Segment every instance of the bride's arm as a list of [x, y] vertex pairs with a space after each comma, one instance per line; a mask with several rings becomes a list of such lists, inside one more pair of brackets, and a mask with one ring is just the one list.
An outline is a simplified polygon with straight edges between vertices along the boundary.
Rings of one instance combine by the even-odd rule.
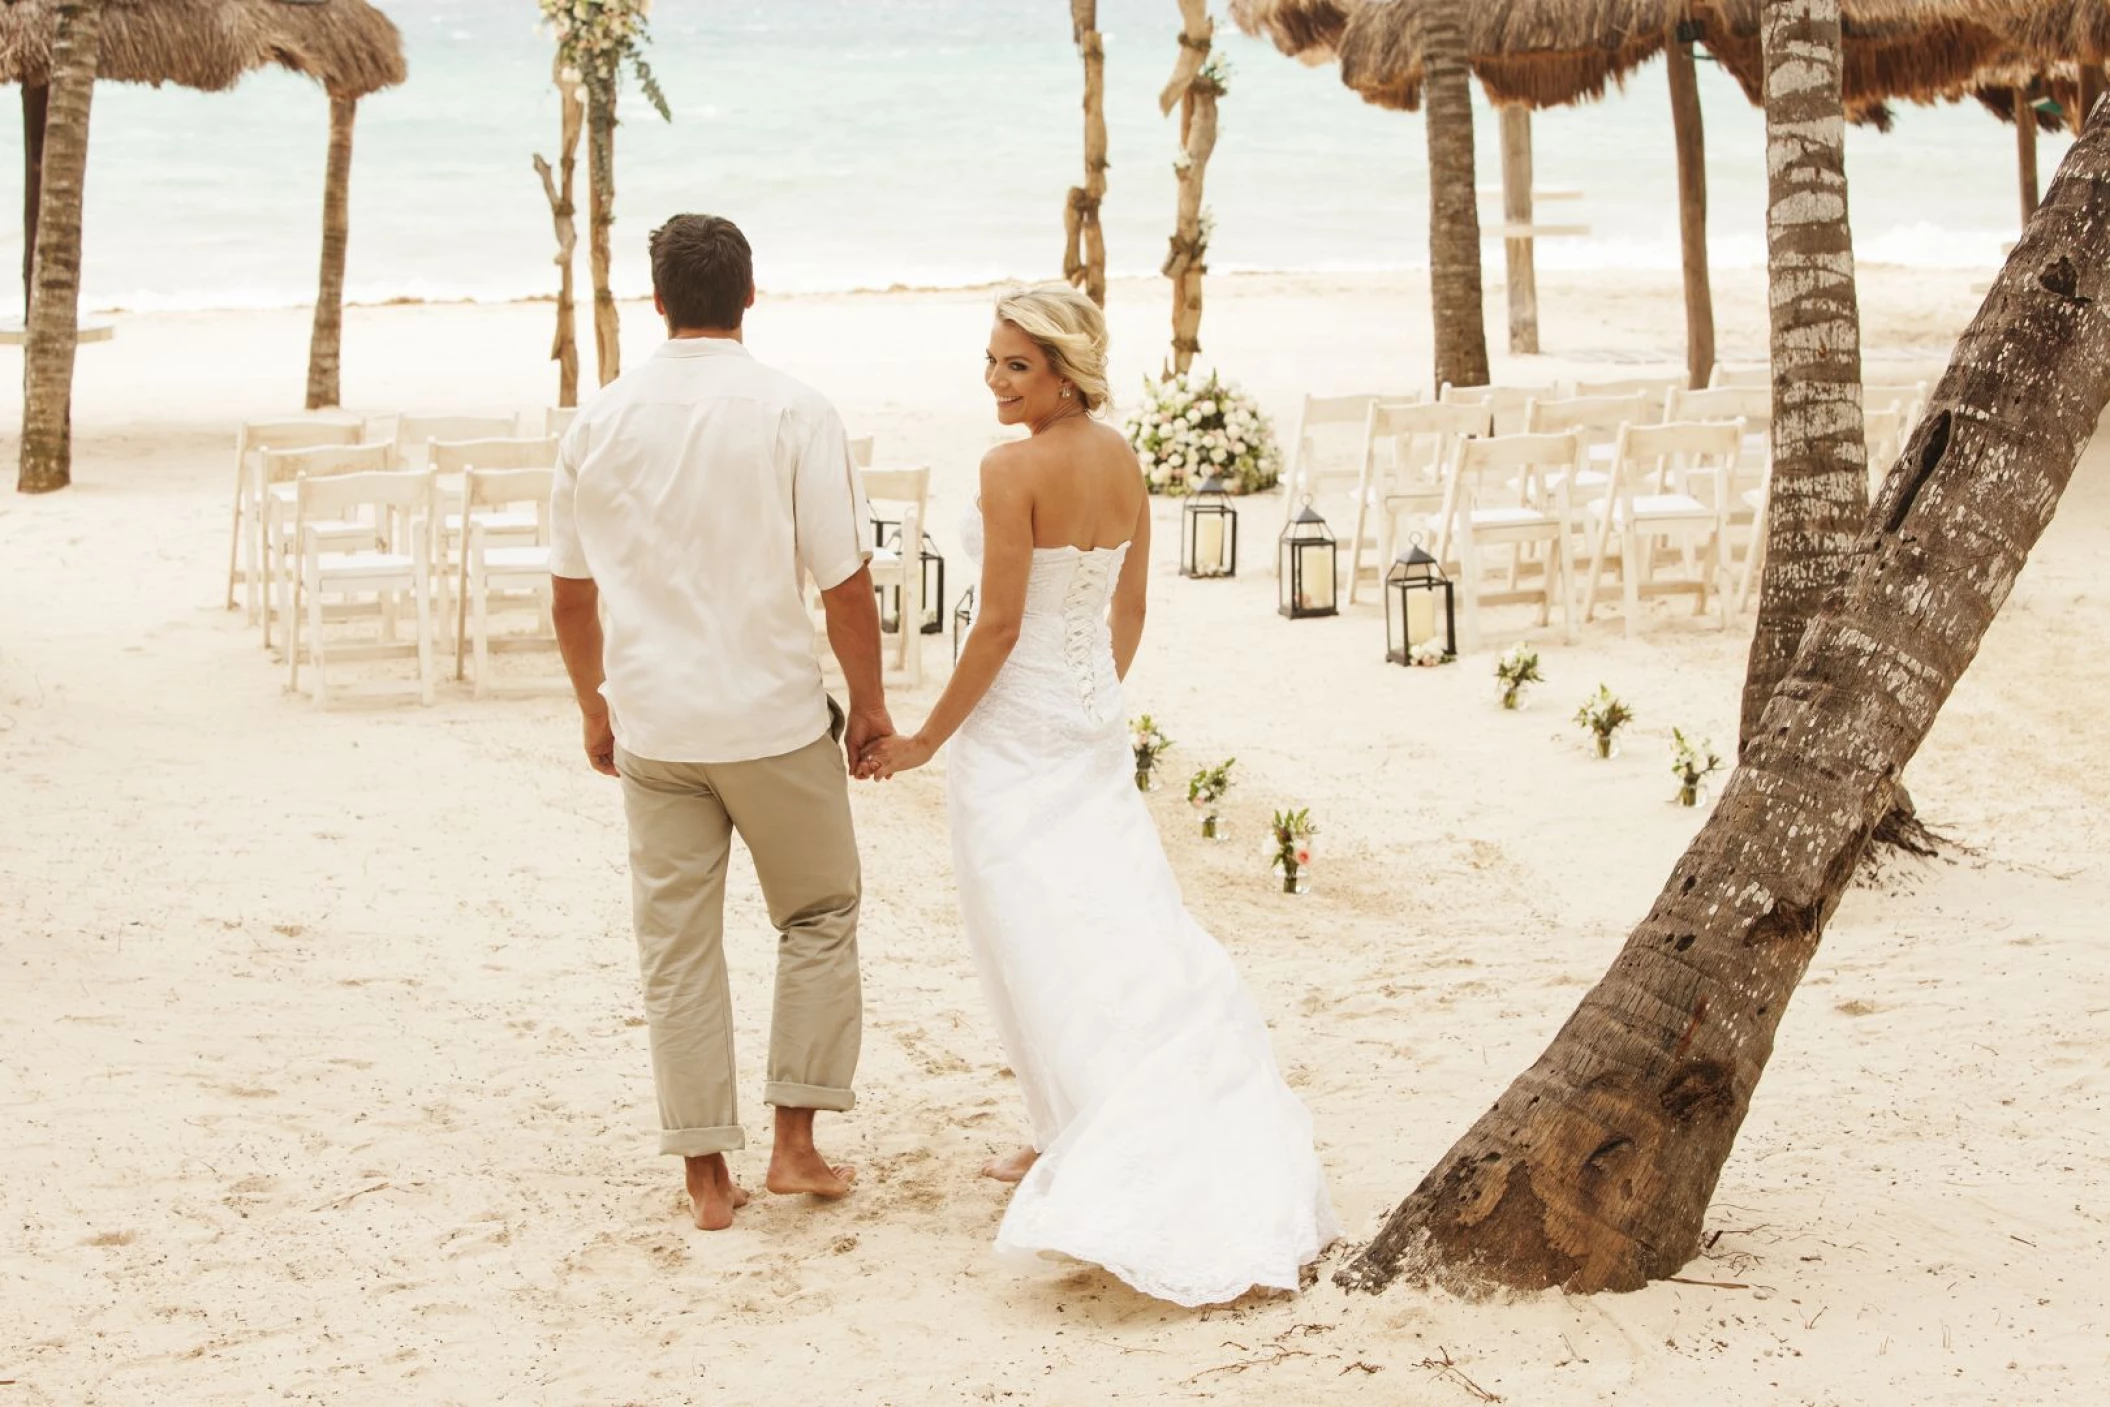
[[1128, 553], [1112, 599], [1109, 622], [1117, 676], [1125, 680], [1140, 644], [1145, 621], [1150, 540], [1150, 504], [1146, 493], [1139, 509]]
[[974, 624], [948, 683], [924, 724], [914, 734], [880, 740], [865, 752], [861, 774], [882, 778], [923, 765], [963, 724], [994, 681], [1018, 640], [1033, 560], [1032, 500], [1016, 470], [1001, 467], [1010, 446], [1000, 446], [983, 459], [980, 476], [980, 499], [984, 536], [983, 563]]

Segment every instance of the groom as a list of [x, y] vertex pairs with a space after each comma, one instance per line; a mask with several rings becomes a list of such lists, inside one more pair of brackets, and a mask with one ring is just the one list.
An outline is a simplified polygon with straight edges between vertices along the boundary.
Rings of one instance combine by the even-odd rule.
[[[653, 232], [650, 245], [655, 301], [671, 335], [650, 360], [613, 381], [579, 416], [560, 447], [551, 507], [554, 614], [560, 648], [583, 715], [586, 754], [595, 770], [621, 779], [628, 824], [633, 907], [665, 1154], [682, 1155], [697, 1226], [723, 1230], [748, 1196], [732, 1179], [723, 1154], [743, 1147], [721, 915], [731, 834], [746, 842], [779, 940], [765, 1103], [775, 1106], [774, 1148], [764, 1184], [772, 1193], [848, 1194], [854, 1170], [826, 1163], [812, 1140], [816, 1110], [848, 1111], [862, 1028], [856, 939], [861, 879], [848, 805], [845, 760], [893, 731], [882, 692], [878, 619], [865, 544], [869, 515], [839, 416], [818, 393], [755, 360], [742, 346], [742, 316], [755, 300], [750, 247], [738, 227], [721, 218], [683, 213]], [[821, 589], [829, 638], [849, 688], [848, 717], [824, 693], [800, 583], [809, 574]]]

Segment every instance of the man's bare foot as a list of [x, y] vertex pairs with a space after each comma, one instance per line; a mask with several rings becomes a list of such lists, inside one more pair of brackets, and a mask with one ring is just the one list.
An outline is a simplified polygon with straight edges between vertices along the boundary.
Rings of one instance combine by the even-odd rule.
[[735, 1211], [749, 1202], [749, 1195], [733, 1181], [722, 1154], [684, 1158], [686, 1187], [692, 1203], [695, 1226], [704, 1231], [724, 1230], [732, 1226]]
[[1004, 1183], [1015, 1184], [1022, 1181], [1038, 1159], [1038, 1151], [1029, 1145], [1003, 1157], [991, 1159], [982, 1166], [979, 1175]]
[[855, 1182], [855, 1169], [847, 1165], [829, 1165], [814, 1146], [812, 1131], [815, 1110], [779, 1106], [775, 1114], [774, 1149], [764, 1183], [768, 1190], [779, 1195], [805, 1194], [831, 1200], [849, 1195]]
[[848, 1165], [829, 1165], [816, 1150], [809, 1148], [802, 1152], [779, 1150], [774, 1154], [765, 1179], [765, 1185], [770, 1192], [781, 1195], [807, 1194], [831, 1200], [847, 1196], [854, 1187], [856, 1169]]

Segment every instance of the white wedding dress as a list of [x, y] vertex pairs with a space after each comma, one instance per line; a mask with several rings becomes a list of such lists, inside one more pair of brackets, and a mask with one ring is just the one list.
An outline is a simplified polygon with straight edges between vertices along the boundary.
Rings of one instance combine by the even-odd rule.
[[[964, 924], [1003, 1045], [1023, 1092], [1039, 1158], [1013, 1196], [996, 1238], [1000, 1252], [1052, 1252], [1101, 1265], [1141, 1292], [1190, 1307], [1229, 1301], [1255, 1286], [1297, 1290], [1301, 1272], [1338, 1234], [1305, 1107], [1280, 1078], [1266, 1027], [1223, 948], [1189, 916], [1142, 797], [1136, 789], [1122, 693], [1112, 654], [1107, 605], [1128, 549], [1036, 549], [1019, 640], [991, 688], [948, 745], [950, 824]], [[979, 562], [983, 543], [978, 512], [965, 525], [969, 554]]]

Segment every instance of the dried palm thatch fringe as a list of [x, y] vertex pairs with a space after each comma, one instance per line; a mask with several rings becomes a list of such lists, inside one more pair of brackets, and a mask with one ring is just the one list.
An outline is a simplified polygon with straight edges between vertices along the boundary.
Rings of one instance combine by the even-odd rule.
[[[206, 91], [224, 91], [250, 70], [277, 64], [313, 78], [335, 98], [357, 98], [404, 81], [406, 70], [400, 34], [386, 15], [363, 0], [336, 0], [324, 5], [294, 5], [272, 0], [104, 0], [99, 51], [98, 80], [159, 85], [166, 83]], [[13, 0], [0, 6], [0, 82], [43, 86], [49, 78], [54, 8], [50, 0]]]

